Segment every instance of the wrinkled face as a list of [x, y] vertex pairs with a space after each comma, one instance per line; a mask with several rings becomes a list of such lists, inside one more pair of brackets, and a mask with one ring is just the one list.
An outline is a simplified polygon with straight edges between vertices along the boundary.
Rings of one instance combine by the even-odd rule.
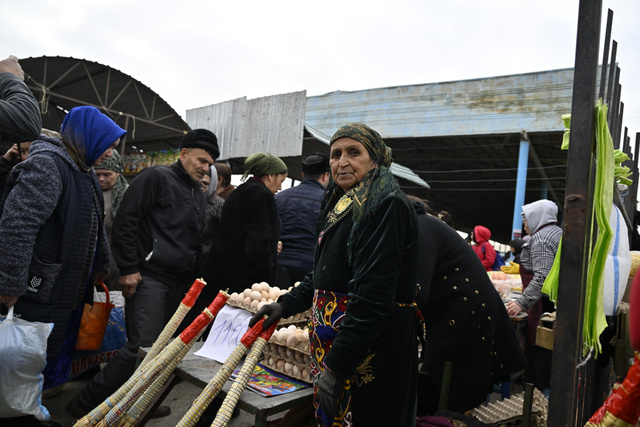
[[261, 177], [266, 186], [272, 191], [274, 195], [281, 190], [281, 186], [284, 181], [287, 178], [288, 174], [287, 172], [280, 174], [268, 175]]
[[180, 159], [183, 166], [187, 173], [194, 182], [200, 182], [205, 175], [206, 171], [212, 166], [214, 160], [210, 154], [206, 150], [199, 148], [182, 148], [180, 154]]
[[20, 161], [23, 161], [27, 159], [29, 150], [31, 145], [31, 142], [20, 142], [22, 143], [18, 143], [18, 148], [20, 157]]
[[204, 192], [206, 193], [209, 187], [211, 180], [211, 176], [205, 174], [200, 182]]
[[119, 142], [120, 142], [120, 138], [118, 138], [100, 157], [94, 161], [93, 166], [99, 166], [108, 158], [113, 156], [113, 149], [118, 146]]
[[345, 192], [360, 183], [367, 173], [377, 167], [376, 163], [372, 161], [366, 148], [363, 144], [356, 140], [351, 138], [340, 138], [331, 144], [330, 157], [330, 166], [333, 179]]
[[99, 169], [95, 171], [99, 181], [102, 192], [110, 190], [114, 187], [116, 181], [119, 174], [115, 171], [104, 169]]

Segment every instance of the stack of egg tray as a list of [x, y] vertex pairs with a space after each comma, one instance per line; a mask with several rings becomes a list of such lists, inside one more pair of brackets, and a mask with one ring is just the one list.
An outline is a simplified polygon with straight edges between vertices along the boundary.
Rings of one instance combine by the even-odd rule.
[[309, 345], [307, 341], [306, 345], [302, 343], [296, 346], [289, 346], [285, 344], [278, 343], [271, 340], [263, 351], [264, 355], [262, 363], [269, 368], [275, 371], [297, 380], [307, 383], [311, 383], [310, 370], [310, 360]]
[[[515, 426], [522, 420], [524, 400], [524, 392], [523, 392], [506, 399], [478, 407], [470, 411], [470, 415], [482, 422], [486, 424], [498, 426]], [[534, 393], [532, 409], [531, 426], [538, 427], [546, 427], [546, 421], [548, 409], [548, 402], [544, 395], [538, 389], [534, 389]]]

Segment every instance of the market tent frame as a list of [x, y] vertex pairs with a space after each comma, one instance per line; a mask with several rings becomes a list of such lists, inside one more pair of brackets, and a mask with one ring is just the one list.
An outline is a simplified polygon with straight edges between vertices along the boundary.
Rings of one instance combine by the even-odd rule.
[[110, 117], [121, 127], [127, 131], [126, 139], [121, 144], [119, 148], [121, 152], [132, 149], [148, 151], [179, 147], [182, 136], [190, 130], [189, 126], [173, 108], [153, 90], [131, 76], [106, 65], [84, 59], [56, 56], [44, 56], [20, 59], [20, 64], [25, 73], [25, 81], [40, 104], [44, 128], [57, 132], [67, 112], [72, 108], [83, 105], [94, 106]]

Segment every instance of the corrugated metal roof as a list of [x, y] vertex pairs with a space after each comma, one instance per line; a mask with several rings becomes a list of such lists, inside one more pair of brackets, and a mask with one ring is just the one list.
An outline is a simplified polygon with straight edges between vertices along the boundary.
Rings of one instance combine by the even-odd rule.
[[305, 122], [326, 135], [331, 135], [344, 123], [363, 122], [375, 129], [385, 138], [407, 138], [472, 135], [488, 135], [518, 133], [523, 130], [530, 132], [551, 132], [563, 130], [560, 115], [570, 113], [573, 82], [573, 69], [557, 70], [488, 78], [372, 89], [350, 92], [339, 91], [307, 98]]

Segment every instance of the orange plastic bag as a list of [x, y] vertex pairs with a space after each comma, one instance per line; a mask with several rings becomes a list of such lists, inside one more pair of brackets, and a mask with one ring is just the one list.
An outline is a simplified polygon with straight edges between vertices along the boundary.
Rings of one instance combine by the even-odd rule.
[[104, 283], [100, 281], [96, 283], [102, 287], [106, 294], [106, 302], [100, 302], [94, 301], [93, 305], [86, 303], [84, 309], [77, 341], [76, 346], [76, 350], [97, 350], [101, 348], [103, 338], [108, 322], [111, 310], [115, 307], [110, 301], [108, 289]]

